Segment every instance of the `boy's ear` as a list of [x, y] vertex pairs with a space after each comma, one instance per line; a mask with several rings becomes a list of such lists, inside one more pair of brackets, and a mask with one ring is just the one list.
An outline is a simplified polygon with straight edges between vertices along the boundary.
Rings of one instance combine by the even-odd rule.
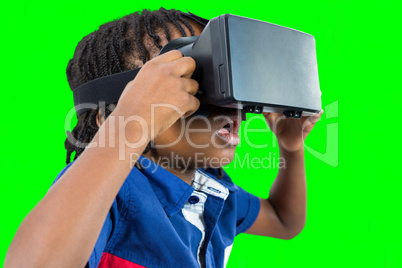
[[105, 119], [104, 118], [103, 113], [101, 109], [99, 109], [97, 114], [96, 117], [96, 123], [98, 127], [99, 129], [100, 127], [103, 123]]

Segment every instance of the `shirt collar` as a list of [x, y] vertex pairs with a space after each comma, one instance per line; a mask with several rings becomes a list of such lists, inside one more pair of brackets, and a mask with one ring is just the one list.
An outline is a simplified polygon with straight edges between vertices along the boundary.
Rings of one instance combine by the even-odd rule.
[[[192, 194], [194, 190], [194, 188], [175, 175], [144, 156], [140, 156], [138, 160], [142, 167], [142, 172], [147, 178], [157, 197], [161, 203], [166, 213], [169, 217], [176, 213], [181, 209]], [[223, 179], [217, 179], [218, 171], [215, 169], [209, 168], [207, 169], [201, 169], [205, 173], [212, 178], [226, 187], [230, 191], [237, 191], [238, 187], [231, 180], [225, 171]]]
[[181, 209], [194, 191], [194, 188], [185, 182], [181, 179], [170, 172], [149, 159], [145, 157], [140, 156], [138, 160], [142, 167], [142, 172], [147, 178], [157, 197], [161, 203], [168, 217], [170, 217]]
[[231, 192], [235, 192], [239, 190], [239, 187], [233, 183], [231, 179], [228, 174], [224, 171], [223, 172], [223, 177], [220, 179], [217, 178], [218, 174], [219, 176], [219, 172], [217, 169], [213, 168], [208, 168], [204, 169], [200, 169], [210, 177], [214, 179], [226, 187]]

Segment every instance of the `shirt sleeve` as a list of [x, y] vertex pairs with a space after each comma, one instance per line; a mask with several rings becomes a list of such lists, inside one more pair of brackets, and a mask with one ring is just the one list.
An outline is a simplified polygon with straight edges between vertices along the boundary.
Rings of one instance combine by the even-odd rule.
[[253, 224], [257, 218], [260, 210], [260, 201], [258, 197], [246, 191], [240, 187], [238, 187], [239, 189], [235, 194], [236, 198], [236, 202], [237, 206], [236, 207], [237, 213], [236, 235], [247, 231]]
[[[117, 198], [115, 199], [109, 212], [107, 215], [106, 219], [99, 236], [96, 243], [93, 251], [85, 267], [94, 268], [98, 267], [100, 261], [105, 248], [113, 231], [114, 226], [116, 226], [116, 222], [118, 221], [119, 213], [121, 209], [121, 205], [119, 201], [124, 199], [124, 193], [123, 186], [119, 193]], [[52, 187], [66, 171], [74, 162], [71, 162], [60, 172], [54, 181]]]

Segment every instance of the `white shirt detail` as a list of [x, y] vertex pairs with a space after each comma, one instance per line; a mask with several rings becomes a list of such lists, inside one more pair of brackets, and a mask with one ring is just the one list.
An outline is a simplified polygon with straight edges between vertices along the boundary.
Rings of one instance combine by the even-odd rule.
[[195, 172], [193, 179], [193, 186], [196, 190], [201, 191], [214, 196], [221, 198], [225, 200], [229, 194], [229, 190], [224, 186], [218, 182], [211, 178], [199, 169]]
[[[194, 174], [192, 185], [195, 190], [192, 194], [192, 196], [197, 196], [199, 199], [198, 203], [192, 204], [188, 201], [187, 201], [181, 210], [186, 220], [191, 223], [201, 231], [202, 235], [198, 248], [197, 253], [197, 257], [198, 263], [201, 268], [205, 268], [205, 259], [200, 257], [200, 250], [203, 245], [205, 237], [205, 220], [204, 209], [205, 203], [207, 199], [207, 194], [221, 198], [225, 200], [229, 194], [229, 190], [224, 186], [210, 177], [198, 168]], [[225, 249], [225, 256], [224, 260], [225, 266], [229, 257], [232, 245]]]
[[232, 243], [231, 245], [225, 248], [224, 257], [224, 267], [228, 266], [227, 265], [227, 261], [228, 263], [229, 258], [233, 245]]
[[192, 204], [187, 201], [182, 209], [182, 212], [186, 220], [193, 224], [195, 226], [201, 231], [202, 235], [198, 248], [197, 253], [197, 257], [200, 267], [205, 267], [200, 264], [203, 263], [203, 260], [200, 260], [200, 250], [203, 244], [205, 236], [205, 224], [204, 207], [207, 196], [205, 193], [194, 191], [192, 195], [192, 196], [196, 196], [199, 198], [199, 202], [195, 204]]

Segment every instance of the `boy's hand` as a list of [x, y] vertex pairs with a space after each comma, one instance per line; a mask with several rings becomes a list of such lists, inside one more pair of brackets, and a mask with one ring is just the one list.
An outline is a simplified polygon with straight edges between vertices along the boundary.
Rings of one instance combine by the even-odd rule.
[[[198, 90], [198, 82], [191, 78], [196, 66], [194, 59], [190, 57], [183, 57], [179, 51], [173, 50], [155, 58], [147, 62], [142, 68], [134, 80], [128, 83], [121, 96], [115, 110], [117, 115], [129, 116], [134, 115], [140, 116], [145, 119], [148, 126], [149, 139], [152, 140], [161, 133], [168, 128], [181, 117], [187, 117], [196, 111], [200, 104], [198, 99], [194, 96]], [[151, 122], [153, 125], [153, 133], [151, 133]], [[150, 114], [153, 108], [154, 115]]]
[[293, 152], [298, 150], [303, 147], [304, 141], [314, 126], [321, 116], [323, 112], [323, 109], [321, 112], [317, 114], [309, 116], [303, 116], [299, 119], [292, 118], [288, 118], [284, 115], [279, 113], [272, 113], [268, 112], [263, 114], [270, 128], [276, 136], [280, 148], [289, 152]]

